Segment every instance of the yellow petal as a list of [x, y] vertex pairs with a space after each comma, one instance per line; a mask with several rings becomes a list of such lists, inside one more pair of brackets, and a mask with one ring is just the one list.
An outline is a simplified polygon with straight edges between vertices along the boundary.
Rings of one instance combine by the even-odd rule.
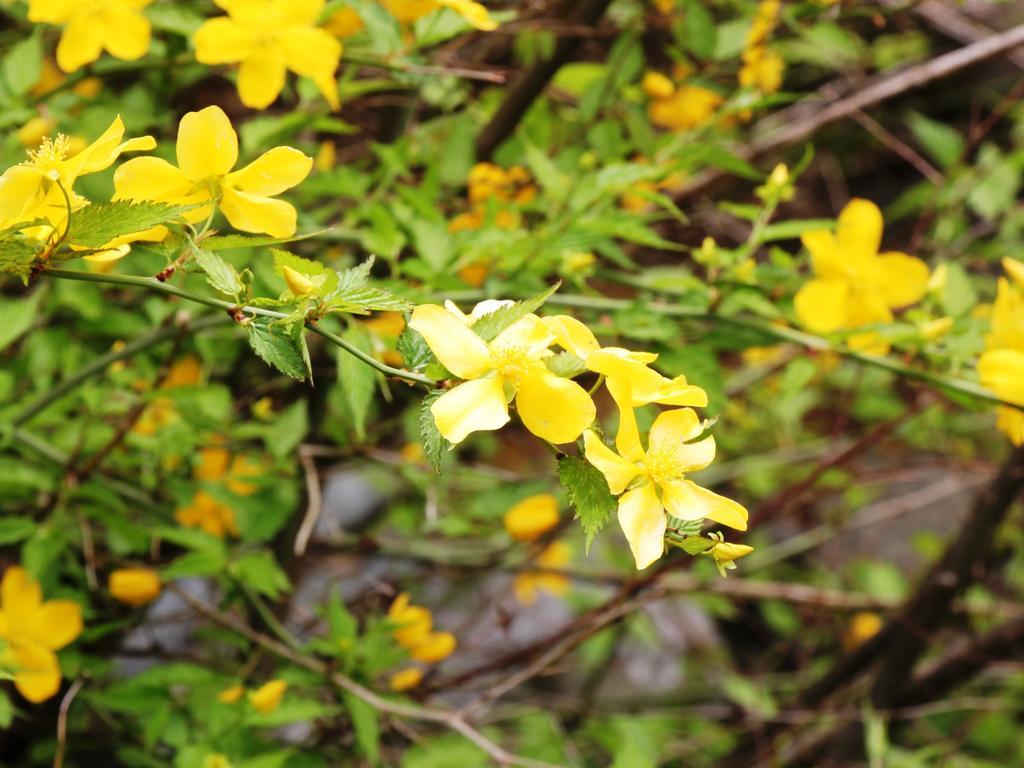
[[499, 429], [509, 421], [508, 407], [505, 396], [503, 379], [497, 376], [489, 376], [462, 383], [443, 395], [432, 405], [431, 410], [440, 433], [451, 443], [458, 444], [473, 432]]
[[1001, 406], [997, 408], [997, 428], [1009, 438], [1014, 445], [1019, 446], [1024, 444], [1024, 411], [1005, 406]]
[[468, 328], [465, 323], [450, 312], [437, 305], [420, 305], [413, 311], [409, 326], [421, 334], [432, 351], [441, 363], [456, 376], [463, 379], [474, 379], [482, 376], [493, 368], [488, 348], [485, 342]]
[[436, 663], [450, 656], [455, 650], [457, 645], [455, 636], [448, 632], [433, 632], [412, 648], [410, 652], [413, 658], [424, 663]]
[[87, 17], [80, 16], [72, 19], [64, 30], [57, 47], [56, 58], [58, 65], [64, 72], [71, 73], [85, 65], [97, 60], [101, 55], [103, 47], [103, 36], [101, 28], [96, 25]]
[[628, 379], [614, 376], [606, 379], [606, 386], [618, 408], [619, 420], [615, 441], [616, 447], [622, 457], [633, 462], [643, 460], [644, 450], [641, 444], [633, 404], [632, 388]]
[[22, 628], [25, 633], [34, 638], [38, 644], [51, 650], [59, 650], [73, 641], [80, 635], [83, 627], [81, 608], [77, 603], [65, 600], [55, 600], [45, 602], [33, 612]]
[[151, 28], [148, 19], [138, 10], [109, 3], [109, 7], [105, 9], [103, 36], [106, 50], [116, 58], [124, 60], [137, 60], [146, 54], [150, 45]]
[[633, 389], [633, 405], [652, 403], [657, 403], [665, 405], [696, 407], [706, 407], [708, 403], [707, 394], [702, 388], [695, 385], [688, 384], [685, 376], [681, 375], [672, 380], [664, 379], [660, 386], [652, 391], [641, 390], [640, 393]]
[[0, 604], [8, 620], [15, 626], [23, 625], [29, 622], [42, 603], [42, 592], [39, 583], [34, 579], [20, 566], [12, 565], [7, 568], [0, 584]]
[[40, 170], [33, 166], [15, 165], [0, 175], [0, 228], [6, 227], [18, 221], [36, 217], [29, 215], [46, 200], [46, 178]]
[[844, 208], [838, 216], [836, 238], [840, 252], [845, 260], [855, 260], [869, 258], [877, 254], [881, 243], [883, 224], [881, 211], [873, 202], [855, 197]]
[[683, 444], [699, 436], [704, 430], [703, 422], [691, 408], [683, 408], [664, 411], [658, 415], [651, 427], [649, 438], [649, 452], [673, 452], [679, 450]]
[[20, 644], [12, 648], [12, 654], [16, 668], [14, 675], [14, 685], [24, 698], [33, 703], [39, 703], [51, 698], [59, 691], [61, 678], [60, 668], [56, 655], [51, 651], [41, 646]]
[[290, 147], [280, 146], [267, 151], [251, 163], [236, 171], [227, 175], [224, 183], [245, 192], [261, 196], [275, 196], [299, 184], [309, 174], [314, 160], [298, 150]]
[[243, 686], [239, 684], [235, 684], [219, 692], [216, 697], [219, 702], [227, 704], [233, 704], [239, 701], [245, 693], [245, 690]]
[[588, 461], [601, 472], [608, 484], [610, 492], [614, 495], [620, 495], [626, 488], [640, 473], [639, 468], [633, 463], [621, 457], [604, 444], [598, 435], [593, 430], [587, 430], [584, 434], [585, 455]]
[[1004, 257], [1001, 262], [1005, 272], [1021, 289], [1024, 289], [1024, 262], [1008, 257]]
[[746, 556], [753, 552], [753, 547], [745, 545], [727, 542], [720, 542], [712, 547], [711, 554], [717, 562], [724, 563], [729, 563], [735, 560]]
[[28, 19], [33, 22], [44, 22], [58, 24], [67, 22], [74, 13], [79, 4], [78, 0], [29, 0]]
[[220, 208], [234, 228], [245, 232], [258, 233], [265, 233], [273, 237], [289, 237], [295, 233], [297, 226], [297, 214], [295, 208], [288, 203], [272, 198], [249, 194], [226, 186], [222, 191]]
[[159, 575], [153, 570], [146, 568], [126, 568], [113, 571], [110, 575], [108, 583], [109, 592], [117, 600], [133, 607], [139, 607], [148, 603], [155, 599], [161, 593], [161, 583]]
[[849, 290], [846, 282], [838, 280], [820, 279], [812, 279], [800, 288], [794, 299], [794, 307], [800, 323], [807, 328], [818, 333], [830, 333], [843, 328], [846, 321], [847, 299]]
[[325, 5], [325, 0], [285, 0], [278, 5], [283, 12], [284, 21], [297, 25], [311, 25], [316, 23]]
[[258, 51], [241, 62], [238, 77], [238, 87], [240, 99], [246, 106], [256, 109], [264, 109], [273, 103], [284, 88], [286, 70], [283, 56], [275, 50], [258, 50]]
[[557, 344], [578, 357], [585, 360], [600, 347], [594, 335], [587, 326], [575, 318], [564, 315], [543, 318], [543, 323], [553, 332]]
[[596, 417], [596, 409], [589, 395], [579, 384], [548, 372], [544, 372], [526, 378], [520, 382], [516, 397], [516, 406], [522, 422], [530, 432], [554, 444], [568, 443], [577, 439]]
[[1024, 350], [998, 349], [984, 352], [978, 361], [977, 370], [982, 384], [993, 391], [1000, 398], [1014, 403], [1024, 405]]
[[688, 480], [680, 479], [661, 483], [662, 497], [665, 507], [672, 516], [684, 520], [698, 520], [706, 518], [739, 530], [747, 530], [748, 512], [743, 506], [732, 500], [714, 493]]
[[389, 686], [392, 691], [401, 692], [417, 687], [423, 679], [423, 671], [416, 667], [409, 667], [393, 674], [389, 680]]
[[503, 520], [506, 531], [514, 538], [521, 541], [531, 541], [536, 539], [549, 531], [557, 525], [560, 519], [557, 499], [551, 494], [545, 493], [533, 495], [522, 500], [507, 510], [504, 516]]
[[643, 570], [662, 556], [664, 548], [664, 536], [667, 524], [663, 508], [658, 499], [653, 485], [649, 483], [625, 493], [620, 499], [618, 510], [618, 520], [630, 546], [638, 570]]
[[123, 152], [152, 150], [156, 147], [156, 141], [150, 136], [140, 137], [122, 141], [125, 126], [118, 115], [104, 134], [69, 161], [68, 165], [75, 167], [75, 174], [82, 174], [93, 173], [108, 168]]
[[816, 275], [823, 278], [840, 279], [845, 275], [843, 256], [833, 233], [827, 230], [806, 231], [800, 236], [803, 244], [811, 254], [812, 267]]
[[205, 22], [195, 31], [194, 39], [196, 60], [201, 63], [210, 65], [234, 63], [247, 59], [252, 55], [257, 41], [256, 33], [251, 29], [238, 24], [234, 19], [227, 17], [218, 17]]
[[271, 713], [277, 709], [288, 686], [287, 682], [283, 680], [273, 680], [268, 682], [259, 688], [249, 693], [249, 700], [255, 710], [262, 714], [267, 714]]
[[532, 314], [528, 314], [518, 320], [500, 333], [489, 345], [494, 355], [500, 354], [500, 350], [516, 349], [521, 350], [526, 357], [539, 360], [547, 351], [548, 347], [554, 342], [554, 334], [540, 318]]
[[880, 287], [883, 298], [889, 307], [901, 307], [913, 304], [921, 300], [928, 291], [929, 270], [927, 265], [919, 259], [899, 252], [889, 252], [880, 255], [876, 263], [879, 271]]
[[281, 38], [285, 63], [288, 68], [300, 75], [311, 78], [320, 86], [330, 83], [333, 87], [327, 88], [323, 95], [334, 108], [338, 107], [338, 92], [334, 77], [342, 52], [342, 45], [338, 40], [323, 29], [309, 27], [289, 29]]
[[186, 177], [194, 182], [213, 177], [225, 176], [237, 162], [238, 152], [238, 139], [229, 119], [220, 107], [213, 105], [197, 111], [187, 113], [180, 121], [176, 147], [178, 165]]

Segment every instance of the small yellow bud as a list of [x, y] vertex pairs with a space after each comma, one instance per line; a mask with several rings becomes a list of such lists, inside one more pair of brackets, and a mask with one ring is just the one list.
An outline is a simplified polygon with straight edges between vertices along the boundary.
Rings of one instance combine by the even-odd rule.
[[236, 703], [241, 699], [245, 692], [243, 685], [235, 684], [219, 692], [216, 697], [219, 702], [227, 704], [232, 704]]
[[402, 692], [417, 687], [423, 679], [423, 671], [413, 666], [392, 674], [389, 681], [389, 686], [393, 691]]
[[660, 99], [671, 97], [675, 91], [675, 87], [672, 81], [664, 74], [654, 71], [649, 71], [644, 74], [641, 86], [644, 92], [651, 98]]
[[932, 293], [939, 293], [945, 286], [948, 274], [948, 266], [944, 263], [937, 266], [932, 273], [928, 281], [927, 286], [928, 291]]
[[[330, 170], [334, 167], [336, 160], [336, 148], [333, 141], [328, 140], [321, 143], [314, 161], [314, 166], [318, 172], [325, 172]], [[345, 11], [351, 9], [341, 9]]]
[[778, 163], [769, 176], [768, 183], [776, 187], [780, 187], [789, 182], [789, 173], [788, 168], [784, 163]]
[[861, 611], [853, 615], [843, 639], [844, 646], [849, 650], [856, 648], [876, 635], [882, 628], [884, 623], [881, 617], [876, 613], [868, 611]]
[[139, 607], [154, 600], [161, 593], [161, 584], [159, 576], [155, 571], [144, 568], [129, 568], [114, 570], [109, 576], [108, 587], [111, 595], [116, 599], [121, 602], [134, 607]]
[[533, 541], [556, 526], [559, 521], [558, 500], [550, 494], [538, 494], [526, 498], [516, 504], [505, 513], [504, 520], [505, 528], [512, 537], [520, 541]]
[[926, 322], [921, 326], [920, 333], [923, 338], [930, 341], [936, 340], [947, 334], [954, 324], [953, 318], [947, 316]]
[[269, 421], [273, 416], [273, 401], [271, 397], [266, 396], [259, 399], [253, 403], [250, 410], [255, 417], [262, 421]]
[[282, 269], [282, 275], [290, 291], [296, 296], [305, 296], [310, 294], [316, 292], [316, 286], [310, 278], [294, 269], [286, 265]]
[[572, 273], [580, 273], [585, 272], [591, 268], [596, 263], [596, 256], [591, 252], [572, 252], [564, 255], [562, 260], [565, 271]]
[[262, 714], [267, 714], [271, 713], [277, 709], [288, 686], [287, 682], [283, 680], [277, 679], [268, 682], [259, 688], [249, 693], [249, 701], [255, 710]]
[[448, 657], [455, 651], [457, 644], [455, 636], [448, 632], [433, 632], [409, 649], [413, 658], [424, 663], [437, 663]]

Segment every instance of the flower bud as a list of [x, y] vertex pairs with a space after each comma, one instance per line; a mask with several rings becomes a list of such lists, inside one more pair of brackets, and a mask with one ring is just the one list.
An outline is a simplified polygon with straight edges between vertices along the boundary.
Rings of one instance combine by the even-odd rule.
[[161, 593], [161, 584], [159, 576], [154, 570], [143, 568], [129, 568], [116, 570], [110, 574], [108, 586], [111, 595], [116, 599], [121, 602], [134, 607], [139, 607], [154, 600]]
[[316, 292], [316, 286], [310, 278], [294, 269], [286, 265], [282, 269], [282, 275], [290, 291], [296, 296], [305, 296]]
[[644, 74], [641, 86], [644, 92], [651, 98], [662, 99], [672, 96], [675, 90], [675, 86], [669, 78], [663, 74], [655, 71], [649, 71]]

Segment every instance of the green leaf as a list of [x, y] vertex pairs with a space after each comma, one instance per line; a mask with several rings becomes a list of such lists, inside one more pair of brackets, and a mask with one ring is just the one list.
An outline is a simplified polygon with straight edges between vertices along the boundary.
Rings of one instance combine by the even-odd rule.
[[30, 538], [37, 528], [37, 524], [32, 520], [27, 518], [5, 518], [0, 521], [0, 545], [8, 545]]
[[272, 249], [275, 273], [284, 279], [284, 267], [288, 267], [309, 278], [317, 288], [317, 294], [323, 296], [331, 293], [337, 289], [339, 280], [338, 273], [319, 262], [303, 258], [281, 249]]
[[405, 311], [411, 308], [411, 303], [393, 294], [388, 290], [368, 284], [370, 273], [375, 260], [372, 256], [367, 261], [354, 267], [338, 273], [337, 289], [327, 297], [330, 310], [358, 314], [367, 314], [370, 310], [389, 311]]
[[28, 281], [28, 277], [31, 273], [33, 265], [42, 248], [41, 244], [37, 241], [17, 238], [5, 238], [0, 241], [0, 273], [7, 273], [19, 276], [26, 285]]
[[932, 120], [918, 113], [911, 113], [907, 119], [908, 126], [917, 140], [942, 168], [947, 169], [957, 163], [963, 155], [965, 147], [964, 140], [959, 131], [944, 123]]
[[545, 359], [545, 363], [548, 369], [557, 376], [564, 378], [572, 378], [585, 372], [587, 369], [586, 363], [579, 357], [569, 352], [561, 352]]
[[307, 368], [301, 342], [303, 338], [303, 327], [299, 322], [290, 327], [275, 323], [269, 318], [258, 317], [248, 325], [248, 338], [251, 347], [264, 362], [288, 376], [299, 381], [305, 380], [307, 376]]
[[[337, 352], [338, 378], [345, 404], [358, 440], [362, 442], [366, 436], [366, 423], [375, 392], [377, 376], [373, 368], [339, 346]], [[366, 353], [372, 352], [369, 335], [363, 328], [353, 325], [342, 334], [342, 338]]]
[[414, 371], [420, 370], [426, 367], [431, 360], [433, 355], [422, 335], [410, 327], [406, 325], [396, 341], [396, 350], [402, 357], [408, 369]]
[[686, 0], [682, 15], [682, 21], [681, 38], [683, 45], [699, 58], [709, 58], [713, 53], [717, 44], [717, 32], [714, 20], [708, 11], [706, 4], [696, 0]]
[[[177, 220], [181, 214], [195, 207], [186, 205], [171, 205], [155, 202], [142, 202], [116, 201], [115, 202], [90, 204], [72, 214], [69, 241], [79, 247], [97, 249], [101, 248], [117, 238], [141, 232], [156, 226]], [[70, 259], [81, 254], [71, 254]]]
[[372, 765], [378, 765], [380, 757], [380, 745], [379, 718], [377, 710], [361, 699], [346, 691], [343, 695], [344, 702], [350, 716], [358, 747]]
[[289, 590], [290, 586], [289, 580], [279, 566], [271, 552], [265, 550], [246, 553], [229, 565], [229, 572], [244, 585], [273, 600]]
[[237, 234], [210, 236], [200, 242], [205, 249], [212, 251], [229, 250], [233, 249], [262, 247], [289, 243], [309, 239], [330, 230], [325, 229], [284, 238], [278, 238], [267, 236], [256, 236]]
[[284, 458], [292, 453], [308, 432], [309, 426], [306, 400], [300, 399], [281, 411], [280, 415], [271, 423], [264, 439], [269, 452], [277, 458]]
[[961, 265], [955, 262], [947, 262], [946, 267], [946, 277], [940, 293], [939, 299], [945, 313], [953, 317], [959, 317], [965, 315], [976, 306], [978, 297], [967, 273]]
[[558, 466], [559, 480], [568, 493], [569, 499], [584, 530], [586, 538], [586, 551], [588, 552], [595, 536], [605, 525], [617, 509], [617, 500], [610, 492], [606, 480], [599, 470], [581, 457], [567, 456], [559, 459]]
[[243, 284], [235, 268], [216, 253], [194, 246], [192, 252], [194, 262], [204, 272], [208, 282], [218, 292], [231, 296], [237, 296], [243, 289]]
[[358, 636], [358, 623], [356, 619], [347, 609], [339, 594], [338, 588], [332, 590], [326, 605], [326, 617], [329, 629], [329, 635], [332, 641], [339, 643], [351, 642]]
[[832, 230], [835, 226], [835, 221], [830, 219], [795, 219], [765, 226], [762, 232], [761, 241], [766, 242], [798, 238], [807, 231], [824, 230]]
[[42, 292], [38, 290], [26, 297], [15, 299], [0, 299], [0, 351], [2, 351], [29, 329], [36, 318], [39, 303], [42, 297]]
[[673, 541], [671, 542], [688, 554], [693, 555], [698, 555], [710, 549], [715, 545], [715, 541], [698, 536], [688, 536], [680, 541]]
[[146, 15], [155, 29], [174, 33], [190, 39], [197, 29], [201, 26], [205, 19], [193, 9], [187, 7], [180, 3], [156, 3], [146, 8]]
[[502, 331], [526, 315], [535, 312], [560, 288], [560, 282], [539, 295], [500, 308], [493, 312], [479, 318], [472, 326], [473, 331], [485, 341], [491, 341]]
[[37, 26], [33, 34], [21, 40], [12, 46], [4, 57], [1, 66], [3, 79], [12, 94], [19, 97], [24, 95], [39, 81], [42, 71], [43, 53], [39, 28]]
[[440, 475], [440, 467], [443, 455], [447, 446], [447, 442], [438, 430], [434, 417], [430, 409], [434, 402], [444, 394], [444, 390], [432, 390], [423, 398], [419, 416], [420, 433], [425, 456], [436, 473]]
[[219, 574], [223, 571], [227, 563], [223, 552], [209, 551], [196, 551], [180, 556], [161, 572], [162, 579], [169, 580], [193, 576], [210, 576]]

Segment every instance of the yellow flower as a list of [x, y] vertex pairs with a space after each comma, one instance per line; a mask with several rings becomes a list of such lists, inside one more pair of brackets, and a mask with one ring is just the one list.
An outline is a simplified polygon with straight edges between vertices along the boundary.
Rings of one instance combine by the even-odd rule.
[[1005, 256], [1002, 260], [1002, 265], [1007, 274], [1020, 290], [1024, 291], [1024, 262]]
[[357, 12], [353, 8], [347, 7], [341, 7], [334, 12], [324, 24], [324, 29], [331, 34], [343, 39], [353, 36], [363, 29], [365, 26]]
[[504, 518], [504, 525], [509, 534], [514, 538], [520, 541], [530, 541], [535, 540], [555, 527], [559, 521], [558, 501], [553, 495], [544, 493], [528, 497], [517, 503], [506, 512]]
[[884, 621], [877, 613], [868, 611], [859, 611], [852, 616], [843, 639], [843, 645], [848, 650], [853, 650], [876, 635], [884, 627]]
[[40, 585], [19, 566], [9, 566], [5, 572], [0, 587], [0, 638], [7, 643], [0, 655], [0, 666], [12, 669], [15, 688], [30, 702], [37, 703], [47, 700], [56, 694], [60, 687], [61, 673], [55, 652], [75, 640], [82, 631], [81, 607], [75, 602], [63, 600], [43, 601]]
[[[801, 323], [814, 332], [827, 333], [893, 321], [892, 309], [918, 302], [927, 292], [929, 273], [927, 265], [919, 259], [900, 252], [879, 253], [883, 224], [881, 212], [873, 202], [853, 198], [840, 213], [835, 234], [826, 230], [806, 231], [800, 239], [811, 254], [815, 277], [801, 288], [795, 298], [795, 311]], [[872, 345], [884, 354], [888, 345], [866, 338], [861, 344]]]
[[119, 601], [134, 607], [139, 607], [148, 603], [155, 599], [161, 593], [161, 583], [159, 575], [153, 570], [145, 568], [128, 568], [114, 570], [109, 576], [108, 587], [111, 595]]
[[104, 49], [117, 59], [134, 60], [141, 58], [149, 49], [151, 30], [150, 24], [142, 11], [152, 0], [29, 0], [29, 21], [56, 24], [64, 27], [56, 53], [57, 65], [65, 72], [72, 72], [98, 59]]
[[30, 149], [37, 147], [52, 131], [55, 126], [55, 122], [52, 117], [45, 117], [40, 115], [36, 115], [24, 124], [16, 133], [18, 140], [25, 148]]
[[393, 691], [402, 692], [409, 690], [418, 686], [421, 682], [423, 678], [423, 671], [416, 667], [408, 667], [391, 675], [389, 682], [389, 686]]
[[675, 85], [670, 78], [659, 72], [651, 70], [645, 73], [641, 83], [641, 87], [648, 96], [655, 99], [665, 99], [671, 97], [675, 91]]
[[217, 700], [222, 703], [229, 704], [237, 703], [241, 699], [245, 693], [245, 688], [239, 684], [235, 684], [221, 691], [217, 695]]
[[143, 200], [199, 206], [183, 215], [188, 222], [196, 222], [206, 219], [216, 204], [234, 228], [245, 232], [265, 233], [275, 237], [289, 237], [295, 233], [297, 215], [294, 206], [273, 198], [301, 182], [311, 170], [312, 159], [294, 148], [283, 146], [272, 148], [251, 163], [232, 173], [238, 158], [238, 139], [229, 119], [219, 106], [211, 106], [199, 111], [187, 113], [180, 122], [176, 150], [178, 167], [156, 157], [136, 158], [120, 166], [114, 176], [116, 193], [114, 199]]
[[638, 441], [620, 455], [609, 449], [595, 432], [588, 430], [584, 435], [586, 457], [604, 476], [613, 495], [619, 495], [618, 519], [632, 550], [638, 569], [644, 569], [661, 556], [667, 523], [665, 512], [683, 521], [708, 519], [745, 531], [748, 513], [740, 504], [705, 489], [684, 478], [687, 473], [706, 468], [715, 456], [715, 439], [709, 436], [695, 443], [688, 442], [702, 435], [705, 426], [691, 408], [683, 408], [661, 412], [650, 429], [648, 450], [644, 451]]
[[220, 753], [214, 753], [204, 757], [203, 768], [232, 768], [232, 765], [229, 759], [224, 755]]
[[[977, 369], [981, 383], [1002, 399], [1024, 407], [1024, 279], [1024, 265], [1009, 259], [1004, 259], [1004, 267], [1009, 275], [1020, 282], [1020, 287], [1004, 278], [999, 279], [996, 300], [993, 305], [990, 318], [991, 330], [986, 337], [987, 349], [978, 360]], [[997, 410], [997, 427], [1016, 445], [1024, 445], [1024, 411], [1007, 406], [999, 406]]]
[[[458, 13], [471, 25], [483, 31], [490, 31], [497, 28], [498, 24], [489, 14], [487, 10], [482, 4], [468, 0], [381, 0], [380, 4], [403, 26], [409, 26], [418, 20], [442, 7], [447, 7]], [[363, 29], [364, 25], [361, 19], [353, 9], [343, 7], [335, 12], [324, 26], [327, 30], [341, 38], [350, 37]]]
[[734, 561], [738, 559], [746, 556], [753, 551], [753, 547], [745, 545], [726, 542], [723, 540], [718, 540], [707, 552], [715, 561], [715, 563], [721, 575], [725, 578], [727, 570], [734, 570], [736, 566]]
[[[565, 575], [544, 570], [528, 570], [517, 574], [514, 583], [514, 591], [518, 602], [526, 606], [534, 603], [539, 592], [543, 591], [556, 595], [565, 595], [569, 589], [569, 580]], [[535, 559], [534, 564], [542, 569], [561, 569], [571, 561], [571, 548], [563, 542], [557, 541], [545, 548]]]
[[283, 89], [287, 70], [311, 79], [334, 110], [341, 108], [335, 76], [342, 52], [342, 44], [327, 31], [316, 26], [326, 0], [214, 0], [229, 15], [207, 20], [196, 32], [194, 38], [197, 61], [210, 65], [239, 63], [238, 89], [241, 100], [249, 108], [264, 109], [275, 101]]
[[648, 105], [648, 116], [654, 125], [673, 131], [687, 131], [707, 123], [724, 100], [720, 94], [700, 86], [684, 84], [676, 88], [671, 95], [665, 98], [653, 98]]
[[[194, 471], [195, 479], [202, 482], [223, 483], [226, 488], [237, 495], [252, 495], [258, 487], [246, 479], [260, 474], [261, 468], [244, 456], [237, 456], [232, 460], [229, 453], [221, 447], [210, 447], [200, 451], [199, 462]], [[188, 504], [175, 512], [176, 521], [187, 527], [197, 527], [220, 539], [227, 535], [235, 536], [239, 533], [233, 509], [215, 498], [205, 490], [198, 490]]]
[[545, 366], [544, 359], [552, 354], [549, 347], [556, 339], [543, 320], [531, 314], [519, 319], [488, 343], [475, 334], [458, 316], [437, 305], [421, 305], [414, 310], [409, 326], [421, 334], [440, 362], [457, 377], [465, 380], [436, 400], [431, 408], [438, 429], [448, 441], [457, 444], [474, 431], [499, 429], [509, 421], [508, 403], [515, 399], [520, 418], [530, 432], [552, 443], [566, 443], [575, 440], [594, 419], [597, 411], [587, 392], [575, 382], [555, 375]]
[[286, 265], [282, 269], [282, 275], [288, 288], [295, 297], [305, 296], [317, 292], [318, 286], [307, 276]]
[[86, 206], [89, 201], [72, 191], [76, 180], [81, 176], [105, 170], [124, 152], [154, 149], [156, 140], [149, 136], [122, 141], [125, 126], [119, 115], [98, 139], [78, 152], [73, 152], [71, 140], [61, 133], [52, 139], [44, 138], [38, 148], [28, 153], [29, 161], [11, 167], [0, 176], [0, 230], [20, 223], [44, 219], [57, 231], [62, 230], [67, 220], [69, 201], [72, 211]]
[[455, 637], [451, 633], [433, 631], [432, 617], [429, 610], [421, 606], [411, 605], [409, 593], [401, 593], [396, 598], [388, 610], [388, 617], [397, 627], [394, 631], [394, 637], [399, 644], [409, 651], [413, 658], [424, 663], [437, 663], [453, 653], [457, 645]]
[[491, 17], [485, 6], [472, 0], [437, 0], [438, 5], [449, 8], [459, 14], [471, 25], [480, 31], [492, 31], [500, 25]]
[[288, 685], [286, 681], [278, 679], [267, 682], [255, 690], [249, 692], [248, 697], [250, 703], [256, 711], [262, 714], [269, 714], [276, 710], [280, 704]]
[[781, 88], [785, 66], [784, 61], [775, 53], [762, 48], [755, 48], [743, 53], [744, 64], [739, 73], [739, 82], [741, 86], [755, 89], [764, 94], [774, 94]]

